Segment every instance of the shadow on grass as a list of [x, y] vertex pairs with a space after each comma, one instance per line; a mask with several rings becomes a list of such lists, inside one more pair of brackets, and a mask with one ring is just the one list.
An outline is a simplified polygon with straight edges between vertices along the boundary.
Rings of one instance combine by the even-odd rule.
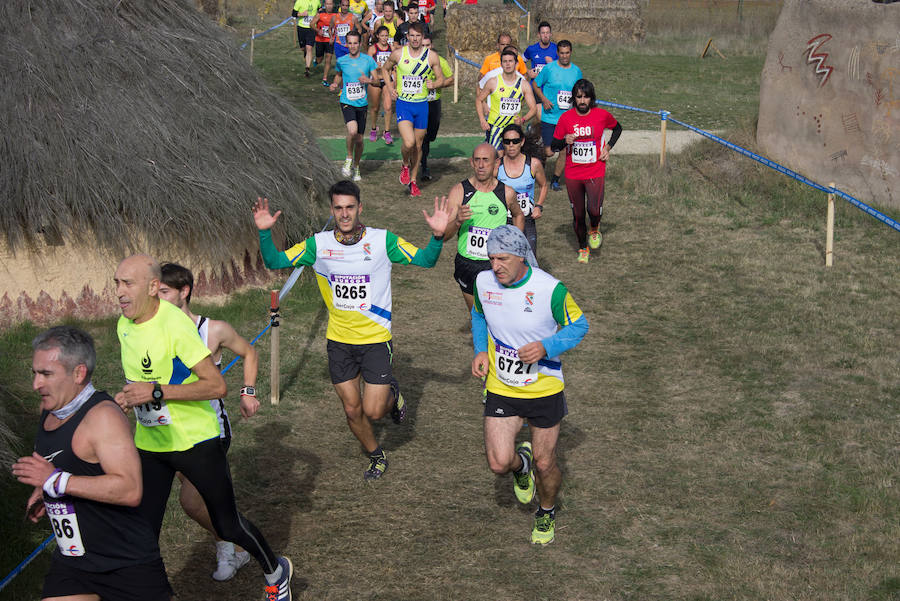
[[288, 356], [292, 356], [298, 351], [302, 351], [297, 361], [292, 361], [293, 367], [286, 375], [282, 382], [282, 394], [292, 391], [292, 387], [297, 382], [301, 372], [308, 365], [312, 345], [319, 338], [322, 327], [327, 320], [327, 309], [323, 303], [319, 303], [319, 309], [312, 323], [312, 327], [309, 328], [307, 337], [301, 348], [284, 349], [288, 351]]

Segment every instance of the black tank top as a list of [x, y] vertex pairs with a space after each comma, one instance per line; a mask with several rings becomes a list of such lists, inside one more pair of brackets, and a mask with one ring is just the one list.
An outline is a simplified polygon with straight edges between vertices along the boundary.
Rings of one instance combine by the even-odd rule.
[[[74, 568], [90, 572], [102, 572], [151, 562], [160, 558], [158, 542], [151, 526], [136, 508], [98, 502], [67, 495], [55, 500], [44, 493], [44, 500], [57, 542], [54, 558]], [[76, 456], [72, 449], [72, 439], [75, 431], [90, 409], [104, 401], [113, 401], [106, 392], [95, 392], [79, 410], [57, 429], [50, 431], [43, 429], [49, 412], [43, 410], [35, 442], [35, 451], [49, 460], [57, 468], [79, 476], [98, 476], [104, 473], [99, 463], [89, 463]]]

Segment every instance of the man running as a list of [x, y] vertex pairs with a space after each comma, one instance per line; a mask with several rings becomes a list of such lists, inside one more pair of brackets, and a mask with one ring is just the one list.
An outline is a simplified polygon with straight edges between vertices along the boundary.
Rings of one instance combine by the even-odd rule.
[[[501, 53], [504, 49], [512, 44], [512, 39], [509, 33], [499, 33], [497, 40], [497, 52], [487, 55], [480, 69], [480, 75], [483, 78], [493, 71], [501, 68]], [[516, 70], [523, 75], [527, 75], [528, 70], [523, 60], [518, 56]]]
[[[573, 214], [575, 233], [578, 245], [578, 263], [588, 263], [590, 250], [587, 243], [588, 233], [585, 221], [585, 207], [590, 220], [590, 248], [597, 249], [602, 243], [602, 235], [598, 229], [602, 214], [605, 188], [604, 181], [606, 166], [610, 150], [615, 144], [622, 132], [622, 127], [610, 113], [597, 106], [594, 85], [586, 79], [579, 79], [573, 87], [572, 94], [575, 106], [561, 115], [554, 131], [551, 150], [556, 151], [566, 148], [566, 159], [565, 174], [567, 191]], [[612, 129], [609, 142], [605, 142], [603, 135], [605, 129]]]
[[[391, 328], [392, 313], [391, 268], [393, 263], [432, 268], [438, 259], [449, 219], [447, 198], [439, 203], [436, 197], [432, 216], [423, 210], [424, 217], [433, 234], [426, 248], [420, 249], [389, 231], [364, 226], [360, 220], [362, 209], [358, 185], [346, 180], [335, 183], [329, 192], [336, 229], [319, 233], [284, 251], [277, 251], [270, 232], [282, 211], [270, 212], [268, 199], [259, 199], [253, 209], [255, 223], [259, 231], [261, 252], [266, 266], [273, 269], [304, 265], [313, 267], [322, 297], [329, 313], [326, 336], [329, 369], [333, 385], [342, 403], [349, 427], [368, 455], [369, 464], [363, 475], [366, 482], [381, 478], [388, 466], [388, 460], [372, 429], [372, 421], [380, 419], [389, 413], [394, 423], [400, 424], [405, 418], [407, 408], [398, 383], [392, 374], [393, 350]], [[364, 391], [360, 394], [361, 380], [365, 382]]]
[[516, 198], [516, 192], [495, 177], [497, 158], [496, 150], [489, 144], [481, 143], [475, 147], [470, 158], [470, 164], [474, 172], [472, 176], [454, 185], [449, 194], [450, 219], [445, 235], [450, 236], [458, 233], [457, 253], [455, 257], [454, 277], [460, 288], [469, 311], [473, 305], [473, 284], [478, 273], [490, 268], [486, 247], [487, 238], [492, 230], [507, 223], [507, 212], [511, 215], [512, 223], [520, 229], [524, 229], [524, 216]]
[[383, 25], [388, 29], [389, 36], [392, 46], [392, 50], [400, 46], [393, 41], [399, 26], [403, 21], [396, 13], [395, 6], [393, 0], [385, 0], [383, 7], [384, 12], [382, 17], [374, 22], [375, 29]]
[[407, 20], [398, 26], [394, 39], [395, 43], [401, 46], [408, 45], [408, 32], [411, 25], [418, 22], [422, 24], [424, 36], [431, 36], [431, 31], [430, 26], [424, 21], [420, 19], [419, 5], [414, 2], [408, 5], [406, 12], [407, 16]]
[[531, 62], [528, 78], [534, 79], [546, 65], [558, 59], [557, 50], [557, 44], [551, 41], [551, 25], [546, 21], [542, 21], [538, 27], [538, 41], [527, 47], [524, 53], [524, 59]]
[[[420, 163], [421, 165], [422, 180], [428, 181], [432, 179], [430, 170], [427, 163], [431, 142], [435, 141], [439, 128], [442, 114], [441, 101], [441, 89], [454, 85], [454, 74], [448, 61], [444, 57], [438, 56], [444, 81], [441, 87], [429, 90], [427, 98], [428, 102], [428, 119], [426, 133], [423, 143]], [[428, 49], [432, 49], [432, 39], [431, 34], [426, 33], [423, 38], [423, 46]]]
[[[532, 88], [526, 78], [516, 72], [517, 52], [508, 46], [501, 53], [501, 73], [489, 81], [477, 92], [475, 105], [481, 128], [485, 133], [485, 141], [491, 144], [498, 151], [502, 145], [501, 134], [504, 128], [511, 123], [521, 124], [526, 122], [536, 114], [536, 105]], [[529, 109], [524, 116], [520, 116], [523, 100]], [[486, 118], [484, 112], [485, 102], [489, 99], [489, 112]]]
[[316, 62], [324, 62], [324, 70], [322, 83], [323, 87], [329, 87], [328, 76], [331, 64], [331, 60], [334, 53], [332, 41], [334, 32], [331, 27], [331, 23], [332, 19], [335, 15], [333, 0], [324, 0], [323, 8], [314, 21], [316, 31], [315, 44]]
[[209, 350], [198, 335], [196, 326], [184, 312], [158, 297], [161, 274], [160, 265], [147, 255], [134, 255], [122, 261], [115, 272], [116, 293], [122, 313], [117, 325], [123, 370], [127, 383], [114, 399], [122, 409], [134, 408], [136, 418], [135, 443], [139, 451], [143, 476], [143, 497], [140, 507], [158, 538], [175, 473], [180, 472], [197, 488], [204, 500], [216, 533], [223, 539], [241, 545], [260, 563], [265, 575], [265, 592], [269, 601], [291, 601], [292, 564], [288, 558], [275, 556], [259, 529], [238, 512], [225, 450], [221, 442], [218, 419], [208, 399], [222, 398], [227, 392], [225, 382], [210, 356]]
[[330, 29], [333, 33], [333, 45], [334, 55], [336, 60], [349, 53], [346, 37], [350, 31], [359, 31], [360, 27], [359, 23], [355, 14], [350, 11], [350, 0], [340, 0], [340, 7], [338, 12], [333, 15], [330, 24]]
[[[540, 149], [532, 148], [528, 153], [524, 150], [526, 142], [524, 130], [517, 124], [511, 124], [506, 126], [502, 132], [503, 147], [497, 169], [496, 177], [516, 192], [517, 202], [525, 217], [524, 232], [532, 251], [536, 254], [537, 244], [536, 219], [541, 218], [547, 191], [547, 184], [542, 162], [532, 152]], [[535, 187], [536, 183], [538, 187], [537, 201], [535, 199]]]
[[292, 16], [297, 20], [297, 33], [299, 48], [304, 52], [305, 60], [305, 77], [310, 77], [310, 71], [313, 59], [315, 40], [315, 30], [312, 26], [312, 22], [318, 14], [319, 0], [295, 0], [292, 12]]
[[370, 82], [368, 91], [369, 97], [369, 114], [368, 119], [371, 124], [369, 135], [369, 142], [376, 142], [378, 138], [377, 126], [379, 106], [382, 110], [384, 121], [383, 135], [385, 143], [389, 146], [393, 142], [390, 132], [390, 128], [392, 108], [390, 92], [385, 90], [385, 86], [391, 86], [393, 82], [382, 79], [380, 68], [386, 61], [394, 49], [389, 41], [389, 30], [385, 25], [379, 25], [375, 32], [375, 41], [369, 48], [368, 53], [375, 61], [379, 68], [378, 77], [375, 82]]
[[347, 155], [341, 171], [344, 177], [352, 177], [354, 181], [361, 181], [360, 164], [363, 147], [363, 132], [365, 131], [368, 108], [368, 84], [378, 82], [378, 67], [375, 60], [367, 54], [360, 54], [361, 34], [355, 30], [350, 30], [345, 37], [349, 53], [337, 59], [334, 80], [330, 87], [331, 92], [341, 88], [339, 102], [347, 130], [346, 144]]
[[[572, 43], [568, 40], [561, 40], [557, 46], [558, 59], [544, 68], [537, 76], [533, 82], [533, 87], [536, 98], [542, 104], [543, 110], [541, 118], [541, 133], [545, 155], [549, 160], [555, 153], [551, 148], [553, 133], [560, 116], [572, 106], [572, 88], [577, 81], [583, 77], [582, 70], [576, 65], [571, 62], [572, 52]], [[559, 181], [565, 166], [565, 160], [558, 156], [554, 169], [554, 174], [551, 180], [551, 187], [555, 192], [560, 189]]]
[[417, 177], [422, 147], [428, 126], [428, 91], [442, 87], [444, 78], [437, 52], [421, 46], [424, 33], [422, 22], [411, 24], [408, 33], [408, 45], [393, 51], [382, 67], [382, 77], [385, 81], [389, 80], [396, 66], [396, 87], [390, 87], [391, 98], [396, 100], [396, 110], [398, 127], [402, 140], [402, 166], [399, 178], [401, 184], [407, 186], [411, 196], [419, 196], [421, 193], [417, 184]]
[[[211, 319], [193, 313], [189, 307], [194, 285], [194, 278], [191, 271], [179, 264], [167, 263], [161, 266], [161, 281], [157, 297], [174, 305], [183, 311], [195, 325], [202, 341], [207, 347], [217, 368], [221, 371], [221, 362], [223, 349], [229, 350], [242, 360], [243, 386], [240, 390], [240, 413], [243, 418], [251, 418], [259, 409], [255, 386], [258, 368], [258, 356], [256, 350], [225, 321]], [[178, 476], [181, 484], [180, 503], [186, 514], [212, 534], [216, 540], [217, 567], [212, 576], [213, 580], [224, 581], [231, 579], [239, 569], [251, 560], [250, 554], [242, 549], [236, 550], [233, 543], [222, 540], [217, 536], [205, 504], [197, 489], [179, 471]], [[219, 437], [227, 453], [231, 445], [232, 428], [223, 397], [209, 401], [217, 417], [219, 425]]]
[[[537, 489], [539, 505], [534, 517], [530, 542], [543, 545], [554, 541], [556, 512], [555, 501], [563, 477], [556, 460], [560, 423], [567, 411], [560, 355], [578, 344], [588, 331], [588, 321], [563, 284], [539, 268], [523, 234], [513, 226], [505, 225], [492, 231], [486, 244], [492, 270], [479, 273], [474, 284], [475, 304], [471, 312], [473, 341], [475, 353], [471, 369], [474, 376], [486, 379], [487, 394], [484, 410], [484, 435], [486, 456], [490, 469], [498, 475], [513, 472], [515, 496], [523, 505], [531, 502]], [[516, 437], [527, 419], [532, 440], [516, 443]]]
[[42, 333], [33, 340], [33, 388], [39, 394], [41, 413], [32, 455], [19, 458], [11, 470], [18, 481], [34, 488], [27, 503], [26, 517], [36, 524], [43, 515], [48, 517], [57, 542], [43, 586], [42, 599], [133, 601], [168, 601], [172, 594], [154, 530], [137, 508], [142, 498], [141, 463], [131, 435], [131, 425], [109, 394], [94, 389], [90, 379], [97, 362], [93, 339], [85, 332], [70, 326], [57, 326]]

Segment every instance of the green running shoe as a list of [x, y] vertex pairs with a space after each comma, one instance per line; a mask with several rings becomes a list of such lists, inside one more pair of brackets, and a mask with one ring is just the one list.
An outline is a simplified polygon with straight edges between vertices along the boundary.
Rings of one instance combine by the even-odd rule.
[[514, 491], [517, 498], [521, 503], [526, 504], [531, 502], [535, 494], [535, 485], [533, 461], [532, 446], [530, 442], [526, 441], [516, 446], [516, 453], [527, 456], [528, 469], [526, 473], [522, 474], [513, 471], [514, 483]]
[[597, 249], [601, 246], [602, 242], [602, 235], [598, 229], [589, 231], [589, 245], [591, 249]]
[[376, 456], [369, 456], [370, 463], [368, 468], [364, 473], [364, 481], [372, 481], [382, 477], [388, 466], [388, 462], [385, 455], [384, 454]]
[[531, 535], [531, 540], [532, 544], [536, 544], [545, 545], [550, 543], [554, 540], [555, 532], [555, 515], [551, 512], [543, 512], [540, 510], [535, 515], [533, 529]]
[[396, 379], [392, 378], [390, 385], [390, 389], [395, 398], [395, 402], [390, 410], [390, 416], [395, 424], [399, 424], [404, 421], [407, 413], [407, 409], [405, 401], [400, 391], [399, 384]]

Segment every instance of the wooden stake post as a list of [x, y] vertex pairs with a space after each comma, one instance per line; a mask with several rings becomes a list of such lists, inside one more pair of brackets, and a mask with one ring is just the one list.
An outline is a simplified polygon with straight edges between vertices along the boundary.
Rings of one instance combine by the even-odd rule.
[[530, 10], [527, 14], [526, 40], [526, 45], [531, 39], [530, 35], [531, 27], [531, 15]]
[[250, 47], [250, 63], [252, 66], [253, 62], [254, 50], [254, 46], [255, 28], [253, 28], [252, 30], [251, 28]]
[[270, 337], [271, 341], [270, 364], [270, 377], [271, 405], [278, 405], [280, 398], [280, 351], [279, 328], [280, 324], [279, 305], [279, 290], [271, 290], [270, 319], [271, 330]]
[[667, 120], [669, 113], [668, 111], [661, 111], [660, 115], [661, 121], [660, 130], [661, 128], [661, 138], [660, 161], [660, 167], [664, 167], [666, 162], [666, 142]]
[[459, 62], [454, 51], [454, 62], [453, 69], [454, 73], [453, 96], [453, 102], [454, 104], [458, 103], [458, 85], [460, 76], [459, 71]]
[[[833, 244], [834, 224], [835, 202], [835, 196], [833, 192], [827, 194], [827, 211], [826, 234], [825, 265], [830, 268], [833, 264]], [[831, 182], [828, 188], [834, 189], [835, 183]]]

